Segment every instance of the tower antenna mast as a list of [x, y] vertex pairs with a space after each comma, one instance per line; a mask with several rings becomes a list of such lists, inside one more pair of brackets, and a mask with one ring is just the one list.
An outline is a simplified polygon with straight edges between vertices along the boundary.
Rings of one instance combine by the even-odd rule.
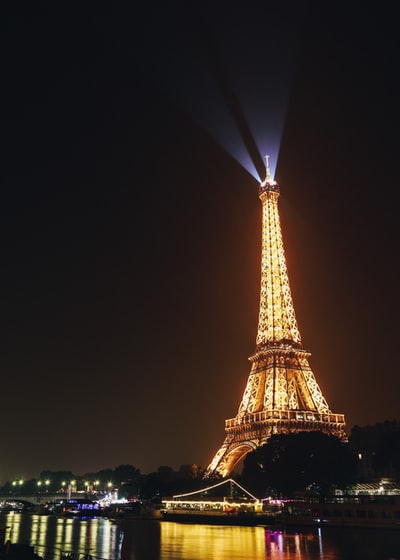
[[271, 180], [269, 164], [269, 160], [270, 156], [269, 155], [265, 155], [266, 167], [266, 175], [265, 182], [270, 182]]

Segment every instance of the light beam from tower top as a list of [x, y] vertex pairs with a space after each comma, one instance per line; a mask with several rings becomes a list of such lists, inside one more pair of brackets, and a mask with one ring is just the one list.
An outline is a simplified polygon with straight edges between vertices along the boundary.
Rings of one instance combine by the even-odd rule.
[[259, 194], [263, 193], [264, 192], [271, 191], [275, 192], [279, 194], [280, 191], [278, 183], [274, 180], [271, 177], [270, 169], [269, 164], [269, 160], [270, 156], [266, 154], [265, 158], [266, 162], [266, 175], [264, 181], [260, 184], [259, 189]]

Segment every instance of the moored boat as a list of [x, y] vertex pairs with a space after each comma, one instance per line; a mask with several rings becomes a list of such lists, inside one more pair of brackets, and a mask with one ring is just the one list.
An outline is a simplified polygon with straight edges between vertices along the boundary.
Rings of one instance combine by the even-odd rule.
[[240, 525], [253, 526], [261, 524], [269, 524], [274, 522], [274, 517], [263, 509], [263, 502], [242, 487], [232, 479], [230, 479], [191, 493], [177, 495], [162, 501], [161, 516], [162, 520], [186, 523], [229, 525]]
[[129, 501], [119, 501], [110, 503], [105, 509], [104, 512], [105, 517], [112, 519], [152, 519], [156, 520], [161, 518], [160, 510], [148, 503], [145, 503], [139, 500], [133, 500]]
[[340, 527], [390, 529], [400, 529], [400, 495], [371, 495], [369, 496], [340, 496], [319, 501], [293, 500], [282, 500], [280, 509], [276, 509], [274, 516], [276, 523], [283, 525], [299, 526]]
[[71, 499], [69, 500], [63, 500], [46, 504], [45, 509], [40, 513], [45, 513], [58, 515], [72, 517], [98, 517], [103, 515], [104, 510], [97, 501], [85, 499]]
[[169, 510], [168, 511], [164, 510], [161, 511], [161, 520], [182, 523], [216, 525], [245, 526], [269, 525], [274, 523], [275, 521], [274, 517], [262, 513], [246, 512], [239, 512], [231, 514], [226, 512], [198, 511], [187, 511], [183, 509], [177, 509], [173, 511]]

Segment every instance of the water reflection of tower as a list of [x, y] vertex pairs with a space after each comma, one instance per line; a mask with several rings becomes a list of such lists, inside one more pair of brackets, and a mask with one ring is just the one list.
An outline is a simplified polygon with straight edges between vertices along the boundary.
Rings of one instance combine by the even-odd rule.
[[225, 477], [249, 452], [266, 443], [272, 434], [318, 431], [347, 440], [344, 415], [331, 412], [309, 364], [310, 353], [303, 349], [294, 309], [290, 288], [279, 217], [278, 202], [280, 191], [279, 186], [270, 176], [268, 157], [266, 155], [266, 177], [259, 187], [258, 192], [262, 205], [262, 235], [261, 280], [259, 318], [255, 352], [250, 358], [251, 370], [236, 417], [225, 421], [225, 440], [206, 470], [206, 477], [215, 473]]

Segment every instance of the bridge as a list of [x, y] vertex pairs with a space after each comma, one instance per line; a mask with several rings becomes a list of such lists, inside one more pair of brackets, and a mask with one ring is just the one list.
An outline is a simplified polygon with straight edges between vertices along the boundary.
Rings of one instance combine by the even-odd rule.
[[71, 499], [79, 499], [86, 498], [96, 500], [103, 498], [103, 493], [92, 494], [88, 494], [80, 492], [71, 493], [69, 498], [67, 492], [64, 493], [39, 493], [30, 495], [26, 494], [27, 495], [0, 494], [0, 503], [4, 502], [7, 503], [21, 503], [28, 506], [33, 505], [41, 505], [49, 502], [53, 502]]

